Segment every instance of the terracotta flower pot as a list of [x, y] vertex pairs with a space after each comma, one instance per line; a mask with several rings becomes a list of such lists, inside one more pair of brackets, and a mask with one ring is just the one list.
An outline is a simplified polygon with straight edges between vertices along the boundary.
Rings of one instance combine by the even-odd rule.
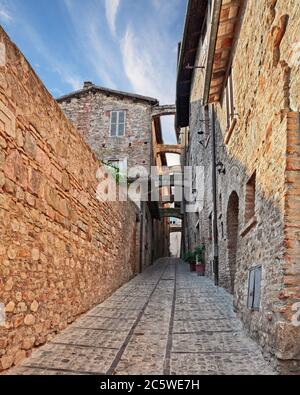
[[198, 276], [205, 276], [205, 264], [201, 263], [199, 264], [197, 264], [196, 267], [196, 271], [198, 274]]
[[195, 272], [196, 270], [196, 263], [190, 263], [190, 270], [191, 272]]

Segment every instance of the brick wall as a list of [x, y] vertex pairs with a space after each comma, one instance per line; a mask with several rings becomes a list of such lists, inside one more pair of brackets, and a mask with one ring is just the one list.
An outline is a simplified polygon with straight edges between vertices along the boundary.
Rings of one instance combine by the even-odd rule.
[[136, 207], [130, 203], [100, 203], [95, 199], [97, 184], [96, 173], [100, 163], [77, 131], [67, 120], [57, 104], [44, 87], [22, 55], [1, 28], [0, 33], [0, 43], [5, 45], [5, 62], [0, 64], [0, 232], [1, 236], [0, 251], [0, 302], [5, 303], [7, 316], [6, 327], [0, 327], [0, 371], [20, 362], [33, 348], [42, 344], [73, 321], [81, 314], [100, 302], [134, 275], [138, 252], [136, 246]]

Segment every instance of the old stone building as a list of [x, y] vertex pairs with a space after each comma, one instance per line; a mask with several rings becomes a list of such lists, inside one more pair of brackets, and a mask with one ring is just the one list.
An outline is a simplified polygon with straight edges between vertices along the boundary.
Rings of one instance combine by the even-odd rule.
[[234, 304], [248, 331], [282, 372], [300, 373], [300, 328], [295, 317], [300, 300], [300, 235], [299, 231], [300, 211], [299, 201], [300, 191], [300, 129], [299, 122], [300, 100], [300, 59], [299, 50], [300, 28], [300, 11], [299, 2], [290, 0], [214, 0], [189, 0], [184, 35], [181, 47], [178, 72], [177, 107], [177, 121], [178, 131], [188, 127], [184, 137], [188, 142], [185, 152], [185, 164], [204, 167], [204, 175], [201, 179], [202, 189], [196, 192], [199, 196], [196, 212], [185, 215], [185, 249], [193, 249], [199, 242], [206, 245], [206, 271], [218, 284], [234, 294]]
[[152, 110], [154, 106], [158, 106], [159, 102], [155, 99], [125, 92], [121, 92], [96, 86], [92, 83], [86, 82], [82, 90], [72, 93], [57, 100], [69, 120], [73, 123], [100, 160], [107, 162], [115, 163], [121, 161], [130, 168], [136, 166], [143, 166], [150, 170], [152, 155]]
[[[62, 97], [57, 100], [60, 106], [68, 118], [82, 135], [87, 144], [92, 148], [99, 160], [106, 164], [119, 167], [122, 173], [127, 174], [134, 167], [141, 167], [150, 176], [152, 166], [156, 166], [157, 162], [154, 154], [155, 142], [154, 137], [159, 133], [159, 141], [163, 143], [159, 117], [154, 124], [153, 118], [160, 107], [157, 99], [96, 86], [90, 82], [85, 82], [83, 89]], [[160, 219], [158, 202], [154, 202], [138, 203], [140, 211], [140, 224], [137, 234], [137, 244], [140, 250], [140, 271], [152, 264], [157, 258], [169, 255], [169, 225], [166, 219]], [[165, 154], [162, 161], [166, 164]]]

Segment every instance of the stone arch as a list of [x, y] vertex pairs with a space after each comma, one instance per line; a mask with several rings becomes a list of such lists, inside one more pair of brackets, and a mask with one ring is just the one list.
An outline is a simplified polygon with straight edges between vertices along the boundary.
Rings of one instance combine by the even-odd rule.
[[172, 145], [162, 144], [158, 144], [157, 147], [157, 153], [161, 155], [162, 154], [174, 154], [181, 155], [182, 153], [183, 147], [180, 145]]
[[161, 171], [161, 175], [168, 175], [177, 174], [181, 174], [183, 173], [181, 165], [177, 165], [173, 166], [169, 166], [171, 167], [166, 166], [162, 167]]
[[165, 105], [163, 106], [157, 106], [153, 108], [152, 115], [153, 118], [158, 118], [163, 116], [167, 116], [176, 115], [176, 106], [174, 105]]
[[237, 193], [233, 190], [229, 198], [227, 209], [227, 242], [228, 264], [230, 274], [231, 286], [231, 292], [234, 293], [235, 280], [236, 276], [237, 266], [237, 247], [238, 243], [239, 221], [239, 197]]

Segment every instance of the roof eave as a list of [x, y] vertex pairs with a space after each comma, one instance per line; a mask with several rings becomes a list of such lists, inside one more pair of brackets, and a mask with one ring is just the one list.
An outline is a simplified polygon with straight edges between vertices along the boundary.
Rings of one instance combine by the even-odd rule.
[[212, 20], [212, 28], [210, 36], [209, 48], [208, 53], [206, 70], [204, 87], [203, 104], [207, 105], [209, 101], [209, 96], [212, 77], [215, 50], [216, 46], [217, 39], [219, 27], [219, 22], [222, 4], [222, 0], [215, 0], [214, 5]]
[[157, 99], [150, 97], [140, 95], [127, 92], [119, 91], [101, 87], [94, 85], [90, 86], [90, 87], [78, 90], [66, 95], [60, 97], [55, 100], [59, 103], [60, 103], [78, 96], [80, 96], [87, 93], [95, 91], [103, 92], [105, 94], [118, 96], [131, 98], [131, 99], [150, 103], [153, 105], [158, 105], [159, 103], [158, 99]]
[[[201, 36], [202, 25], [204, 21], [207, 7], [207, 0], [189, 0], [188, 3], [183, 38], [178, 62], [177, 85], [177, 94], [176, 105], [177, 109], [176, 124], [176, 129], [189, 126], [189, 107], [193, 70], [189, 71], [185, 69], [187, 65], [185, 61], [187, 54], [192, 66], [194, 65], [198, 48], [200, 36]], [[195, 46], [192, 52], [188, 45], [192, 42]], [[191, 30], [191, 26], [195, 30]], [[189, 74], [187, 76], [183, 74]]]

